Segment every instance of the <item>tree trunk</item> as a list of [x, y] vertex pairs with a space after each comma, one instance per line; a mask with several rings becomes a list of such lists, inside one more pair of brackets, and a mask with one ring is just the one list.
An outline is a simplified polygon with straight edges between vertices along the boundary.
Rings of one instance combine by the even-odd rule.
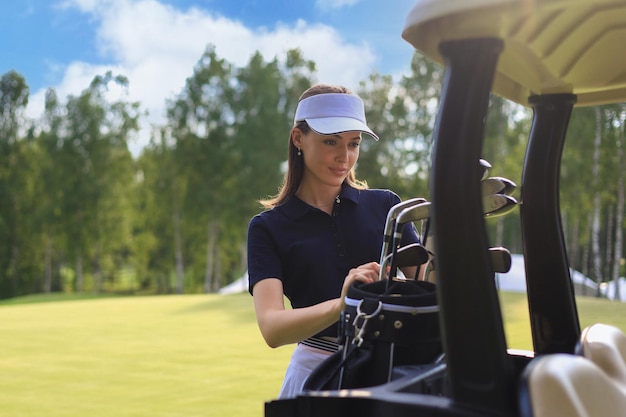
[[614, 217], [615, 211], [612, 205], [608, 204], [607, 217], [605, 230], [606, 230], [604, 259], [602, 264], [603, 268], [603, 277], [606, 277], [607, 282], [611, 280], [612, 273], [611, 269], [612, 265], [612, 251], [614, 247], [613, 243], [614, 229]]
[[[601, 138], [602, 116], [600, 108], [596, 106], [595, 110], [596, 120], [596, 129], [594, 143], [594, 148], [592, 172], [593, 190], [594, 194], [593, 203], [592, 232], [591, 240], [592, 244], [592, 253], [591, 253], [594, 279], [599, 285], [603, 281], [601, 262], [602, 258], [600, 252], [600, 216], [601, 204], [600, 193], [598, 189], [599, 174], [600, 162], [599, 164], [600, 154]], [[599, 286], [598, 284], [598, 296], [599, 294]]]
[[615, 284], [615, 290], [614, 299], [621, 302], [619, 279], [621, 256], [623, 249], [623, 231], [624, 207], [626, 203], [625, 176], [624, 172], [626, 169], [626, 159], [624, 156], [623, 148], [626, 144], [624, 140], [624, 125], [618, 134], [617, 152], [618, 174], [618, 183], [616, 200], [616, 212], [615, 214], [616, 222], [613, 257], [612, 278]]
[[93, 292], [97, 294], [101, 293], [102, 287], [102, 274], [100, 262], [100, 244], [97, 244], [94, 256], [93, 269], [93, 281], [94, 279], [93, 288]]
[[[215, 291], [217, 286], [218, 280], [221, 281], [220, 277], [224, 276], [222, 274], [222, 269], [221, 258], [220, 256], [216, 256], [215, 263], [215, 268], [214, 277], [216, 277], [213, 281], [213, 286], [212, 290]], [[216, 244], [215, 254], [219, 253], [219, 244]]]
[[80, 250], [77, 254], [76, 259], [76, 286], [77, 292], [82, 293], [83, 291], [83, 285], [84, 281], [83, 276], [83, 265], [82, 256], [80, 252]]
[[12, 292], [13, 296], [20, 295], [20, 285], [18, 260], [19, 256], [19, 251], [17, 243], [13, 242], [11, 249], [11, 259], [9, 269], [11, 277], [12, 288]]
[[580, 234], [580, 222], [579, 218], [576, 218], [570, 228], [571, 232], [569, 233], [571, 234], [569, 242], [570, 242], [570, 251], [569, 251], [571, 258], [575, 263], [574, 268], [580, 270], [581, 268], [579, 255], [581, 250], [579, 242]]
[[182, 246], [181, 225], [180, 227], [181, 219], [181, 214], [179, 209], [176, 209], [173, 216], [174, 224], [175, 252], [177, 286], [176, 290], [178, 294], [183, 294], [184, 274], [184, 270], [183, 255]]
[[[12, 287], [12, 291], [13, 297], [20, 294], [21, 281], [19, 271], [20, 267], [19, 263], [20, 249], [19, 245], [20, 239], [20, 223], [21, 207], [19, 194], [17, 195], [12, 196], [13, 204], [12, 202], [13, 218], [14, 223], [11, 227], [11, 251], [9, 267], [9, 272], [11, 277]], [[15, 152], [11, 152], [9, 166], [12, 167], [18, 166], [16, 162], [17, 156]], [[17, 183], [17, 180], [13, 180]]]
[[46, 236], [45, 240], [44, 259], [44, 287], [43, 289], [44, 293], [48, 294], [52, 292], [52, 243], [50, 237]]
[[214, 280], [215, 258], [217, 257], [216, 250], [217, 235], [218, 231], [217, 225], [216, 221], [209, 221], [207, 231], [208, 231], [207, 242], [206, 262], [205, 277], [204, 292], [208, 293], [212, 292], [215, 286], [214, 284], [215, 278]]
[[499, 220], [498, 218], [496, 225], [495, 242], [495, 246], [502, 246], [503, 244], [504, 226], [504, 222], [502, 218], [500, 218]]
[[244, 274], [247, 270], [247, 242], [244, 240], [240, 245], [240, 269]]
[[[581, 271], [585, 277], [586, 281], [588, 276], [590, 279], [589, 266], [589, 255], [591, 252], [591, 244], [587, 243], [583, 248], [583, 253], [582, 260]], [[585, 236], [588, 236], [589, 240], [591, 240], [591, 223], [587, 223], [587, 227], [585, 230]], [[587, 295], [587, 287], [586, 284], [583, 288], [583, 295]]]

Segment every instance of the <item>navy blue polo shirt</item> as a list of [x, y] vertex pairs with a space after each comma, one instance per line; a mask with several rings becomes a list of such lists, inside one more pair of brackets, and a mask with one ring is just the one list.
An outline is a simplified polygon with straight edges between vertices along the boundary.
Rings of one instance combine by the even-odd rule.
[[[294, 196], [284, 204], [261, 213], [251, 219], [248, 232], [248, 260], [249, 290], [252, 294], [253, 285], [266, 278], [279, 278], [282, 282], [285, 296], [289, 299], [293, 308], [307, 307], [340, 296], [343, 282], [350, 269], [369, 262], [380, 260], [386, 218], [390, 208], [402, 200], [391, 190], [358, 190], [344, 184], [339, 199], [334, 205], [332, 215], [311, 206]], [[404, 229], [402, 244], [418, 242], [416, 228], [412, 225]], [[337, 336], [336, 324], [315, 336]]]

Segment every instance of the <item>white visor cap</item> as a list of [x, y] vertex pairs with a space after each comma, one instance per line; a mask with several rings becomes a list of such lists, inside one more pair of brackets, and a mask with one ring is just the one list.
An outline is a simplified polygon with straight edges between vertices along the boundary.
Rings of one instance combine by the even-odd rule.
[[319, 134], [327, 135], [353, 131], [359, 131], [367, 134], [378, 140], [378, 136], [367, 126], [366, 121], [363, 100], [357, 96], [345, 93], [325, 93], [315, 95], [304, 99], [299, 102], [295, 113], [294, 122], [306, 121], [310, 128]]

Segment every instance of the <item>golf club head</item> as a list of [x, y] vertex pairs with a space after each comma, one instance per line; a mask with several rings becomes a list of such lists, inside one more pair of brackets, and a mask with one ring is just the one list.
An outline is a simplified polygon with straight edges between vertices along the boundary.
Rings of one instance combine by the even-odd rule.
[[507, 214], [513, 210], [518, 204], [516, 199], [508, 195], [502, 194], [493, 194], [491, 195], [483, 196], [483, 212], [485, 217], [488, 218], [501, 216]]
[[404, 226], [409, 223], [427, 219], [430, 214], [430, 202], [425, 201], [423, 202], [403, 209], [397, 216], [394, 229], [392, 241], [392, 251], [396, 250], [401, 239]]
[[405, 208], [397, 215], [393, 235], [390, 243], [391, 249], [391, 259], [392, 267], [390, 272], [390, 276], [394, 276], [397, 268], [395, 265], [393, 260], [396, 255], [402, 236], [404, 226], [411, 222], [422, 220], [428, 218], [430, 211], [430, 202], [424, 200], [424, 202]]
[[487, 178], [489, 171], [492, 167], [492, 165], [487, 161], [481, 158], [480, 160], [479, 158], [479, 164], [481, 168], [482, 172], [481, 180], [483, 180], [486, 178]]
[[408, 223], [423, 220], [428, 218], [430, 214], [430, 207], [431, 203], [427, 201], [422, 202], [422, 203], [406, 208], [400, 212], [397, 216], [396, 221], [396, 227], [395, 229], [397, 233], [400, 225], [400, 228]]
[[505, 273], [509, 272], [512, 264], [512, 259], [509, 250], [503, 247], [493, 247], [489, 249], [491, 261], [494, 272], [499, 273]]
[[[512, 263], [512, 258], [509, 250], [503, 247], [493, 247], [489, 249], [489, 255], [491, 259], [492, 267], [495, 273], [506, 273], [510, 270]], [[423, 274], [422, 279], [431, 282], [436, 283], [435, 267], [433, 254], [427, 251], [429, 257], [426, 263]]]
[[390, 208], [387, 215], [384, 231], [383, 242], [380, 259], [381, 265], [385, 256], [387, 256], [392, 235], [395, 224], [395, 220], [398, 214], [403, 210], [414, 205], [422, 203], [426, 201], [425, 199], [421, 198], [413, 198], [400, 202]]
[[[384, 257], [380, 264], [379, 280], [381, 280], [394, 277], [398, 268], [401, 268], [413, 266], [419, 266], [428, 261], [430, 253], [419, 243], [413, 243], [399, 248], [394, 252]], [[389, 272], [387, 270], [389, 266]]]
[[395, 263], [398, 268], [413, 266], [419, 266], [423, 264], [428, 261], [429, 257], [429, 253], [421, 244], [417, 243], [413, 243], [399, 248], [396, 253]]
[[434, 259], [434, 257], [430, 257], [425, 266], [421, 280], [431, 282], [436, 284], [437, 282], [435, 270]]
[[493, 194], [503, 194], [510, 195], [514, 192], [517, 187], [515, 183], [507, 178], [501, 177], [489, 177], [481, 180], [481, 192], [482, 196], [485, 196]]
[[393, 228], [393, 222], [397, 217], [400, 212], [407, 208], [427, 201], [423, 198], [412, 198], [407, 200], [400, 202], [391, 207], [387, 215], [385, 227], [385, 232], [391, 235]]
[[[393, 253], [388, 255], [381, 264], [379, 280], [387, 278], [391, 280], [398, 280], [397, 271], [399, 268], [410, 267], [418, 267], [425, 263], [429, 260], [429, 253], [420, 243], [413, 243], [399, 248]], [[389, 271], [386, 270], [390, 264]]]

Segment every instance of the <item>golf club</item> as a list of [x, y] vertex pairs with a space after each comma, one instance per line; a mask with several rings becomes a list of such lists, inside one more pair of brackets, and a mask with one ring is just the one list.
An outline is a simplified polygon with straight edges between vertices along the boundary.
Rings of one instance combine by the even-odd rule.
[[[397, 214], [394, 231], [391, 241], [393, 242], [391, 250], [393, 254], [394, 247], [398, 245], [402, 235], [402, 227], [408, 223], [422, 220], [426, 220], [420, 240], [425, 247], [430, 250], [428, 244], [428, 240], [430, 232], [430, 202], [424, 200], [424, 202], [413, 205], [404, 209]], [[483, 211], [485, 217], [497, 217], [508, 213], [516, 207], [517, 202], [513, 197], [502, 194], [491, 194], [482, 197]], [[432, 241], [430, 245], [432, 248]]]
[[479, 164], [481, 168], [483, 173], [482, 172], [481, 180], [487, 178], [488, 173], [492, 166], [489, 162], [481, 158], [480, 160], [479, 158]]
[[[510, 270], [512, 263], [512, 259], [509, 250], [503, 247], [493, 247], [489, 249], [489, 256], [491, 260], [493, 271], [496, 273], [506, 273]], [[431, 255], [426, 263], [426, 265], [422, 279], [428, 281], [435, 282], [437, 278], [430, 275], [435, 271], [434, 258], [431, 252], [426, 251]]]
[[[391, 268], [389, 274], [390, 277], [395, 276], [397, 269], [396, 260], [395, 260], [397, 251], [400, 244], [404, 227], [409, 223], [429, 218], [430, 209], [430, 202], [424, 200], [424, 202], [405, 208], [397, 215], [391, 242]], [[381, 270], [381, 275], [385, 272]]]
[[509, 250], [503, 247], [493, 247], [489, 249], [492, 265], [494, 272], [499, 273], [505, 273], [509, 272], [512, 264], [512, 260], [511, 255]]
[[422, 198], [412, 198], [405, 201], [398, 203], [392, 207], [390, 209], [387, 215], [384, 231], [383, 242], [381, 251], [380, 262], [378, 263], [382, 264], [383, 260], [387, 256], [389, 252], [389, 248], [396, 217], [401, 211], [408, 207], [425, 202], [426, 200]]
[[[509, 195], [501, 194], [491, 194], [482, 196], [483, 212], [485, 217], [495, 217], [505, 215], [514, 209], [517, 204], [517, 200]], [[427, 244], [428, 238], [432, 236], [430, 228], [430, 219], [428, 218], [424, 227], [424, 232], [420, 239], [421, 243], [430, 250], [429, 246]], [[432, 241], [430, 245], [432, 248]]]
[[515, 183], [507, 178], [501, 177], [489, 177], [481, 180], [481, 192], [483, 196], [494, 194], [504, 194], [509, 195], [514, 192], [517, 187]]
[[[429, 260], [429, 253], [420, 243], [413, 243], [401, 247], [397, 250], [395, 256], [396, 268], [400, 268], [414, 266], [418, 267], [420, 266]], [[386, 257], [381, 265], [381, 270], [386, 271], [392, 256], [392, 253]], [[390, 274], [388, 279], [393, 280], [399, 280], [397, 276]]]
[[502, 194], [491, 194], [483, 197], [483, 208], [484, 216], [488, 218], [500, 216], [507, 214], [513, 210], [518, 204], [516, 199], [508, 195]]

